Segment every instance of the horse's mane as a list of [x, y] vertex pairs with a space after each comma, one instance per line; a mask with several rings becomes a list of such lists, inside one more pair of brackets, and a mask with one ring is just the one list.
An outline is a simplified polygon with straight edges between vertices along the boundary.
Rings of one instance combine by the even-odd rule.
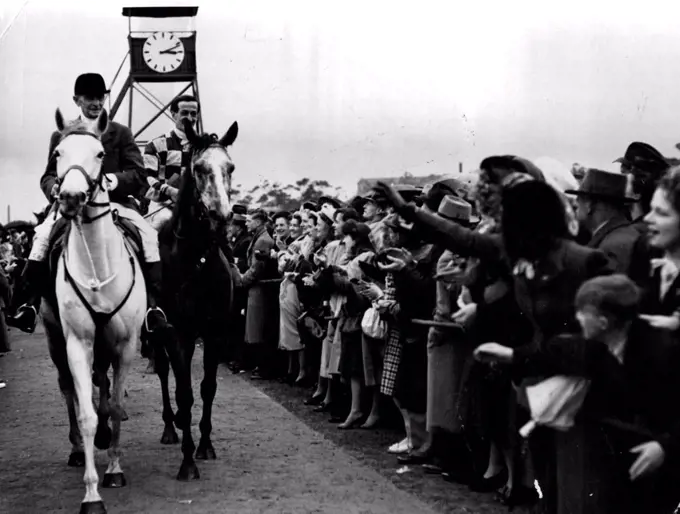
[[192, 140], [191, 144], [194, 151], [202, 151], [213, 145], [217, 144], [219, 141], [219, 135], [212, 133], [205, 133], [196, 136], [196, 138]]

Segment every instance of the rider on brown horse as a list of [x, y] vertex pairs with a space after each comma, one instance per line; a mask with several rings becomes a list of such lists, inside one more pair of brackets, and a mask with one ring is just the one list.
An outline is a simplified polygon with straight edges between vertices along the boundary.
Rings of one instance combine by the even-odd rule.
[[[145, 263], [144, 270], [149, 310], [146, 315], [146, 323], [150, 331], [166, 325], [165, 314], [157, 306], [161, 282], [161, 268], [157, 232], [147, 223], [136, 209], [135, 200], [143, 197], [148, 187], [142, 157], [129, 128], [111, 121], [101, 140], [105, 153], [102, 163], [103, 173], [107, 180], [114, 210], [118, 211], [119, 217], [128, 220], [138, 229], [141, 239]], [[16, 315], [7, 319], [8, 324], [29, 333], [34, 331], [37, 320], [37, 313], [45, 287], [49, 282], [49, 266], [47, 258], [52, 230], [59, 217], [51, 212], [42, 223], [36, 227], [32, 250], [23, 273], [26, 303], [19, 308]], [[83, 113], [78, 121], [95, 124], [103, 108], [105, 97], [109, 92], [101, 75], [88, 73], [79, 76], [76, 81], [73, 100]], [[51, 136], [48, 165], [40, 181], [42, 191], [51, 203], [58, 194], [59, 188], [56, 171], [56, 157], [53, 153], [60, 139], [59, 131]]]

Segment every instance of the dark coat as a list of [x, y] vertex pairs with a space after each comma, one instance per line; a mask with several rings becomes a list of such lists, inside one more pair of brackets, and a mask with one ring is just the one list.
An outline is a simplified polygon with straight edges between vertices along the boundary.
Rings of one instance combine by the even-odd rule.
[[650, 278], [643, 292], [643, 298], [641, 311], [645, 314], [664, 315], [669, 316], [680, 310], [680, 273], [676, 278], [669, 288], [663, 299], [660, 298], [661, 272], [660, 268], [652, 268], [650, 264], [649, 269]]
[[[105, 153], [102, 164], [102, 170], [104, 174], [111, 174], [117, 176], [118, 186], [110, 194], [111, 201], [130, 207], [137, 208], [128, 196], [141, 199], [148, 188], [146, 180], [147, 176], [140, 151], [135, 142], [132, 133], [129, 128], [110, 120], [107, 131], [102, 135], [101, 140]], [[53, 199], [50, 196], [53, 187], [57, 180], [56, 159], [53, 153], [60, 140], [60, 133], [56, 131], [51, 135], [48, 158], [48, 163], [40, 181], [40, 187], [50, 203]]]
[[278, 275], [275, 261], [270, 258], [270, 251], [275, 248], [274, 242], [265, 227], [260, 227], [255, 233], [247, 251], [247, 256], [249, 268], [241, 277], [241, 285], [248, 289], [248, 299], [246, 313], [246, 327], [245, 338], [246, 342], [254, 344], [267, 343], [276, 344], [278, 331], [278, 311], [279, 307], [278, 298], [279, 284], [259, 283], [263, 280], [276, 278]]
[[[640, 231], [627, 219], [622, 215], [612, 218], [594, 232], [587, 246], [591, 248], [599, 249], [612, 259], [616, 272], [629, 275], [631, 271], [631, 263], [634, 262], [634, 252], [639, 249], [638, 240], [643, 237]], [[644, 270], [637, 271], [644, 273]], [[631, 277], [634, 281], [636, 277]]]
[[249, 267], [248, 256], [248, 250], [252, 241], [252, 236], [244, 229], [239, 236], [232, 241], [232, 254], [235, 259], [238, 259], [237, 266], [241, 273], [245, 273]]
[[[574, 301], [577, 290], [583, 282], [598, 275], [609, 274], [613, 271], [609, 258], [601, 251], [584, 247], [570, 240], [560, 240], [536, 270], [535, 275], [531, 280], [522, 275], [516, 276], [511, 275], [517, 305], [530, 322], [533, 328], [532, 344], [539, 345], [549, 337], [567, 331], [578, 331], [578, 326], [575, 319]], [[511, 266], [505, 254], [500, 234], [482, 234], [410, 205], [399, 214], [410, 221], [417, 222], [419, 227], [426, 229], [444, 247], [464, 256], [477, 257], [483, 261], [501, 264], [505, 269], [505, 273], [511, 273]]]
[[[516, 350], [512, 367], [514, 372], [524, 376], [535, 375], [539, 376], [561, 374], [588, 378], [592, 381], [584, 403], [575, 419], [576, 425], [567, 432], [556, 434], [557, 449], [558, 513], [659, 513], [672, 512], [680, 499], [676, 486], [680, 461], [680, 373], [680, 349], [670, 332], [652, 328], [644, 322], [635, 322], [629, 334], [621, 364], [602, 343], [584, 340], [578, 335], [558, 336], [547, 343], [541, 351], [524, 348]], [[628, 452], [633, 446], [654, 440], [659, 441], [665, 452], [665, 463], [655, 475], [632, 483], [626, 473], [636, 458]]]

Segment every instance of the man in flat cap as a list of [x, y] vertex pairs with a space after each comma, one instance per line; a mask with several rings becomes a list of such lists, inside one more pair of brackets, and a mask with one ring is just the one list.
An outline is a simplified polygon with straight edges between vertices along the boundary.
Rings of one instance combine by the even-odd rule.
[[[113, 121], [109, 121], [107, 131], [100, 137], [105, 153], [102, 163], [102, 170], [107, 182], [111, 200], [120, 217], [127, 219], [137, 227], [141, 236], [145, 263], [142, 267], [145, 277], [149, 310], [145, 320], [152, 331], [166, 324], [165, 314], [156, 306], [161, 284], [161, 267], [157, 233], [143, 218], [137, 209], [137, 199], [142, 198], [148, 186], [142, 158], [130, 129]], [[16, 316], [7, 319], [10, 324], [28, 333], [34, 332], [43, 289], [50, 279], [47, 259], [50, 234], [57, 218], [49, 214], [41, 225], [36, 228], [34, 242], [24, 273], [24, 280], [28, 301], [18, 309]], [[101, 75], [93, 73], [79, 75], [75, 82], [73, 101], [82, 111], [76, 122], [81, 123], [87, 128], [95, 126], [103, 109], [105, 97], [109, 92]], [[57, 130], [51, 135], [47, 167], [40, 181], [41, 189], [51, 203], [58, 193], [56, 162], [57, 156], [53, 153], [60, 140], [61, 134]]]
[[643, 220], [644, 216], [649, 212], [652, 198], [658, 182], [668, 169], [669, 164], [660, 152], [649, 144], [641, 142], [633, 142], [628, 147], [623, 157], [613, 161], [620, 164], [621, 172], [629, 176], [629, 186], [633, 195], [637, 196], [638, 200], [633, 206], [631, 214], [633, 219], [633, 224], [642, 232], [646, 232], [646, 225]]

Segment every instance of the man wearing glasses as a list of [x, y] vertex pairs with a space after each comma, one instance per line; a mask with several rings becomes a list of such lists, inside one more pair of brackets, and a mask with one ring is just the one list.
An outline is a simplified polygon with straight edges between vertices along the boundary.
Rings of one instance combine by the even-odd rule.
[[[149, 310], [146, 319], [148, 330], [154, 330], [166, 324], [165, 314], [156, 306], [161, 284], [161, 267], [157, 231], [146, 222], [137, 209], [137, 200], [143, 197], [148, 187], [142, 157], [129, 128], [109, 120], [108, 128], [101, 138], [105, 153], [102, 163], [102, 169], [109, 192], [113, 210], [117, 210], [119, 217], [127, 219], [137, 227], [141, 237], [145, 262], [142, 266], [145, 278]], [[9, 325], [31, 334], [35, 329], [41, 298], [49, 281], [49, 267], [47, 261], [50, 234], [59, 216], [54, 214], [54, 206], [44, 221], [36, 227], [33, 244], [22, 278], [26, 303], [19, 308], [16, 315], [7, 319]], [[86, 73], [78, 77], [75, 83], [73, 100], [82, 112], [76, 121], [94, 127], [103, 108], [105, 99], [109, 92], [101, 75], [93, 73]], [[61, 133], [55, 132], [51, 136], [47, 167], [39, 184], [48, 201], [53, 202], [58, 193], [55, 147], [60, 143]]]

